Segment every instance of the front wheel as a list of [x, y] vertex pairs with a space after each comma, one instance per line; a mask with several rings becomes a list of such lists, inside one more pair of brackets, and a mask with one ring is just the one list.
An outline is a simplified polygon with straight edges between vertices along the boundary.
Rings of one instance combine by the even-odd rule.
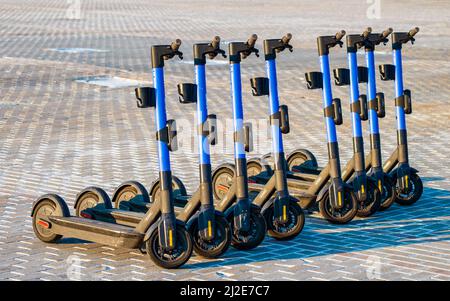
[[395, 185], [392, 184], [391, 180], [387, 174], [384, 174], [383, 183], [381, 186], [381, 202], [379, 210], [382, 211], [386, 210], [392, 206], [396, 199], [396, 194]]
[[188, 261], [192, 254], [193, 248], [193, 244], [189, 232], [183, 227], [177, 225], [176, 232], [176, 236], [175, 247], [173, 250], [167, 251], [160, 246], [159, 241], [158, 227], [155, 228], [146, 242], [146, 250], [152, 261], [157, 265], [161, 267], [169, 269], [176, 268], [180, 267]]
[[352, 188], [346, 187], [344, 191], [344, 203], [341, 209], [334, 209], [331, 203], [331, 200], [329, 196], [329, 191], [326, 192], [323, 198], [319, 202], [319, 211], [324, 218], [331, 223], [336, 224], [344, 224], [349, 222], [356, 216], [358, 209], [358, 201], [356, 196], [354, 193]]
[[366, 199], [362, 201], [358, 200], [358, 207], [357, 216], [360, 217], [368, 217], [374, 214], [379, 209], [381, 202], [381, 195], [380, 191], [377, 187], [372, 181], [368, 180], [367, 181], [367, 190]]
[[396, 188], [397, 194], [395, 202], [401, 205], [404, 205], [408, 206], [413, 204], [419, 200], [423, 192], [423, 184], [421, 178], [415, 173], [411, 173], [408, 179], [408, 182], [410, 189], [408, 193], [402, 193], [398, 187], [396, 185]]
[[267, 229], [265, 220], [260, 211], [252, 210], [250, 214], [250, 230], [246, 232], [240, 231], [234, 228], [233, 215], [232, 213], [229, 218], [229, 223], [231, 227], [232, 233], [232, 240], [231, 245], [235, 248], [239, 250], [249, 250], [254, 248], [261, 244], [265, 237]]
[[274, 209], [273, 205], [268, 208], [264, 213], [267, 225], [268, 231], [268, 235], [278, 240], [289, 240], [295, 238], [303, 229], [305, 221], [304, 213], [300, 206], [297, 203], [291, 202], [290, 203], [287, 209], [287, 216], [288, 220], [286, 223], [282, 223], [278, 222], [274, 215]]
[[214, 237], [211, 241], [206, 241], [200, 236], [198, 226], [198, 220], [194, 221], [192, 226], [189, 230], [191, 236], [193, 241], [194, 252], [199, 255], [206, 258], [216, 258], [220, 256], [227, 251], [230, 245], [231, 241], [231, 232], [230, 227], [227, 220], [222, 216], [215, 215], [215, 230]]

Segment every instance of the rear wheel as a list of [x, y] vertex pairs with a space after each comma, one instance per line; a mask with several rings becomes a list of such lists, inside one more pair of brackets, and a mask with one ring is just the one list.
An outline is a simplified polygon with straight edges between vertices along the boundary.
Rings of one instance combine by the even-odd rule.
[[205, 241], [200, 235], [198, 229], [198, 220], [194, 221], [192, 226], [189, 230], [191, 236], [193, 241], [194, 252], [199, 255], [203, 257], [210, 258], [216, 258], [220, 256], [227, 251], [230, 245], [231, 241], [231, 232], [230, 227], [227, 220], [223, 216], [215, 215], [215, 229], [214, 238], [210, 241]]
[[268, 164], [264, 164], [262, 160], [258, 158], [252, 158], [247, 161], [247, 173], [248, 177], [255, 176], [263, 172], [273, 173], [272, 172], [272, 170]]
[[193, 244], [189, 232], [183, 227], [177, 225], [176, 232], [176, 236], [175, 247], [173, 250], [167, 251], [160, 246], [159, 241], [158, 227], [155, 228], [151, 234], [149, 240], [146, 241], [146, 250], [152, 261], [157, 265], [164, 268], [170, 269], [179, 267], [186, 263], [189, 259], [192, 253], [193, 249]]
[[292, 170], [294, 168], [293, 167], [302, 165], [309, 168], [313, 169], [317, 169], [318, 167], [317, 159], [315, 157], [311, 152], [305, 149], [296, 149], [289, 154], [286, 159], [287, 163], [288, 170]]
[[108, 194], [104, 190], [98, 187], [88, 187], [78, 194], [76, 199], [75, 206], [76, 217], [87, 217], [83, 215], [83, 211], [87, 209], [92, 208], [100, 204], [104, 204], [104, 207], [109, 209], [113, 208]]
[[368, 217], [374, 214], [379, 209], [381, 202], [381, 194], [379, 190], [375, 184], [371, 181], [367, 180], [367, 190], [366, 199], [363, 201], [358, 200], [358, 209], [357, 216], [360, 217]]
[[[177, 177], [173, 175], [172, 176], [172, 188], [173, 194], [174, 196], [179, 195], [187, 195], [187, 192], [185, 187], [182, 181]], [[150, 191], [150, 202], [154, 202], [154, 201], [159, 199], [160, 195], [160, 181], [159, 179], [155, 181], [152, 184]]]
[[214, 197], [216, 201], [220, 201], [224, 199], [233, 183], [234, 179], [234, 166], [231, 164], [225, 164], [219, 167], [213, 172], [212, 181], [213, 191]]
[[265, 219], [259, 211], [252, 209], [250, 216], [250, 230], [245, 232], [234, 228], [233, 214], [231, 214], [228, 221], [231, 227], [232, 233], [232, 240], [231, 245], [235, 248], [239, 250], [248, 250], [252, 249], [256, 247], [262, 243], [265, 237], [267, 229]]
[[145, 203], [149, 203], [150, 201], [147, 190], [145, 188], [142, 184], [136, 181], [128, 181], [123, 183], [118, 187], [114, 193], [112, 200], [116, 208], [124, 209], [130, 206], [119, 206], [125, 203], [139, 196], [139, 201]]
[[268, 235], [278, 240], [289, 240], [295, 238], [302, 230], [304, 226], [305, 221], [305, 217], [302, 209], [297, 203], [291, 202], [288, 207], [287, 211], [287, 215], [288, 221], [282, 224], [277, 221], [274, 216], [274, 210], [273, 205], [264, 212], [268, 230]]
[[324, 218], [331, 223], [338, 224], [344, 224], [349, 222], [356, 216], [358, 208], [358, 201], [356, 196], [351, 188], [346, 187], [344, 191], [344, 205], [339, 209], [334, 209], [331, 203], [331, 200], [329, 196], [329, 191], [326, 192], [323, 198], [319, 202], [319, 211]]
[[396, 184], [396, 202], [401, 205], [405, 205], [408, 206], [413, 204], [419, 200], [423, 192], [423, 184], [421, 178], [415, 173], [411, 173], [408, 179], [408, 184], [410, 188], [408, 193], [402, 193]]
[[[63, 235], [59, 235], [52, 232], [48, 224], [44, 219], [49, 216], [67, 216], [68, 208], [62, 208], [60, 203], [64, 203], [65, 204], [63, 199], [56, 195], [47, 197], [45, 196], [38, 201], [33, 209], [32, 222], [34, 232], [37, 238], [42, 241], [48, 243], [54, 243], [61, 239]], [[54, 201], [52, 198], [59, 198], [60, 202]]]

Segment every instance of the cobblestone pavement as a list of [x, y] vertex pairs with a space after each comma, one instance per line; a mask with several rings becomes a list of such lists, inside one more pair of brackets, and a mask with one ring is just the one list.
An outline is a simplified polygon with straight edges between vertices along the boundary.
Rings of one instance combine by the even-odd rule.
[[[450, 3], [446, 1], [381, 1], [380, 19], [369, 19], [366, 12], [369, 6], [365, 0], [339, 1], [234, 1], [131, 1], [115, 0], [87, 1], [30, 0], [26, 1], [0, 0], [0, 280], [60, 280], [78, 278], [85, 280], [187, 280], [334, 280], [355, 279], [450, 280], [450, 174], [448, 162], [449, 116], [449, 27]], [[303, 233], [292, 241], [278, 242], [268, 237], [257, 250], [245, 252], [231, 250], [220, 260], [206, 260], [194, 256], [182, 269], [171, 271], [159, 269], [141, 252], [64, 239], [58, 244], [44, 244], [34, 237], [29, 215], [32, 202], [42, 193], [55, 192], [64, 197], [71, 207], [78, 191], [89, 185], [98, 185], [110, 193], [124, 180], [135, 179], [149, 186], [157, 173], [152, 112], [135, 109], [132, 87], [115, 88], [86, 84], [76, 80], [88, 76], [112, 76], [145, 83], [151, 81], [149, 45], [166, 42], [178, 37], [183, 39], [184, 61], [171, 61], [166, 68], [167, 103], [170, 117], [192, 121], [195, 109], [176, 105], [176, 83], [193, 80], [191, 43], [211, 40], [212, 35], [220, 35], [224, 41], [245, 39], [255, 31], [262, 38], [275, 38], [292, 31], [295, 52], [280, 56], [278, 61], [280, 99], [291, 108], [291, 133], [285, 137], [287, 152], [304, 145], [314, 152], [323, 164], [326, 158], [320, 92], [305, 89], [304, 72], [319, 69], [314, 40], [317, 35], [333, 33], [342, 28], [350, 32], [359, 32], [368, 24], [378, 31], [390, 26], [398, 30], [407, 30], [416, 25], [422, 27], [415, 46], [406, 46], [404, 50], [405, 86], [413, 91], [414, 111], [408, 118], [411, 164], [420, 171], [425, 187], [422, 199], [412, 207], [393, 206], [390, 210], [341, 226], [331, 225], [315, 215], [308, 216]], [[231, 116], [228, 67], [224, 59], [208, 65], [209, 110], [223, 120]], [[265, 74], [263, 59], [252, 57], [242, 63], [246, 117], [253, 120], [264, 120], [268, 110], [264, 100], [252, 97], [247, 84], [250, 77]], [[185, 141], [184, 146], [172, 155], [174, 170], [191, 192], [197, 183], [196, 155], [189, 146], [190, 141]], [[387, 117], [381, 121], [384, 158], [394, 149], [396, 141], [392, 101], [388, 101]], [[345, 122], [338, 130], [343, 163], [350, 158], [352, 152], [348, 106], [344, 105]], [[223, 141], [214, 150], [214, 166], [232, 159], [229, 148], [225, 155]], [[346, 66], [344, 49], [332, 51], [332, 67]], [[261, 131], [253, 157], [269, 150], [269, 141]], [[377, 63], [391, 63], [390, 47], [378, 47]], [[393, 99], [393, 83], [378, 82], [388, 99]], [[347, 102], [348, 89], [336, 87], [333, 93]]]

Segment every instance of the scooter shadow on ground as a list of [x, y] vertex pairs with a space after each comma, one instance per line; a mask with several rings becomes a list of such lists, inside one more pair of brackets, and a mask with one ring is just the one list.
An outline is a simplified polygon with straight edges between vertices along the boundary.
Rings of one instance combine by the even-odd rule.
[[196, 263], [188, 262], [184, 268], [196, 269], [220, 267], [232, 265], [239, 265], [281, 260], [303, 260], [309, 258], [344, 253], [359, 252], [374, 249], [399, 246], [404, 246], [421, 243], [450, 241], [450, 214], [448, 214], [450, 207], [450, 191], [441, 189], [425, 188], [421, 201], [410, 207], [394, 205], [387, 211], [378, 213], [370, 218], [355, 220], [348, 224], [340, 225], [332, 225], [319, 217], [308, 217], [302, 234], [292, 240], [284, 242], [275, 241], [274, 239], [267, 237], [261, 246], [251, 251], [246, 252], [231, 250], [220, 260], [200, 262]]

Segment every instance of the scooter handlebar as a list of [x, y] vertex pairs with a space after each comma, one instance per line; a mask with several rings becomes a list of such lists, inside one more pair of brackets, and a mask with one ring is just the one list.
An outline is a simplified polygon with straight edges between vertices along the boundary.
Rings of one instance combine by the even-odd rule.
[[419, 31], [419, 27], [416, 27], [412, 29], [408, 32], [408, 34], [410, 37], [414, 37]]
[[371, 27], [367, 27], [367, 29], [363, 32], [362, 36], [365, 38], [368, 38], [370, 34], [371, 32], [372, 34], [372, 29]]
[[381, 35], [383, 39], [387, 38], [393, 31], [393, 30], [390, 26], [389, 28], [383, 31]]
[[211, 42], [211, 44], [212, 48], [217, 49], [219, 48], [220, 44], [220, 40], [221, 40], [219, 36], [215, 36]]
[[289, 43], [292, 38], [292, 34], [290, 33], [288, 33], [284, 36], [283, 36], [281, 40], [283, 44], [289, 44]]
[[177, 52], [182, 43], [180, 39], [176, 39], [173, 43], [172, 41], [170, 48], [171, 46], [172, 51]]
[[252, 34], [247, 41], [246, 45], [247, 44], [250, 48], [253, 48], [256, 42], [258, 37], [257, 34]]
[[335, 39], [338, 41], [339, 41], [345, 36], [346, 32], [345, 30], [341, 30], [341, 31], [336, 33], [335, 35]]

